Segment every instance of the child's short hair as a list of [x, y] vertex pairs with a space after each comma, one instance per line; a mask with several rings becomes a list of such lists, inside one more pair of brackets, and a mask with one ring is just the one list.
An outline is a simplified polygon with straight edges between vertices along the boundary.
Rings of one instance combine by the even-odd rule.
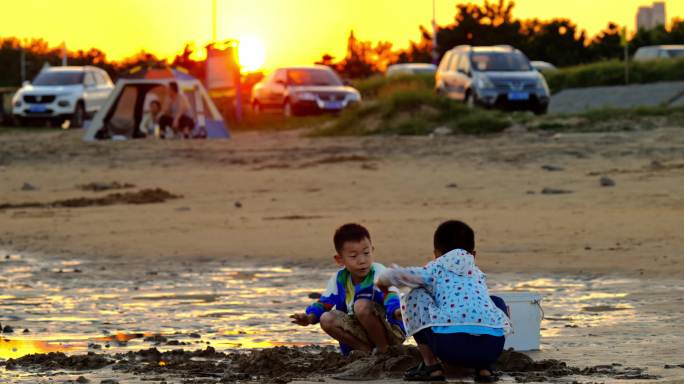
[[178, 84], [174, 81], [173, 81], [169, 83], [169, 88], [176, 93], [179, 93], [179, 89]]
[[370, 241], [371, 239], [369, 232], [365, 227], [359, 224], [353, 223], [349, 223], [341, 226], [336, 230], [333, 239], [335, 248], [338, 253], [342, 250], [344, 243], [350, 241], [355, 242], [359, 242], [366, 238]]
[[439, 225], [434, 234], [434, 249], [443, 254], [445, 254], [455, 249], [462, 249], [470, 253], [474, 252], [474, 230], [462, 221], [450, 220]]

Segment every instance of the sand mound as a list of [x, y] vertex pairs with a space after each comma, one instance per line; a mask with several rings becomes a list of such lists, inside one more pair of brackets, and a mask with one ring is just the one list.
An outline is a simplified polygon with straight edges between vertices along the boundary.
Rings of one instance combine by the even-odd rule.
[[[86, 355], [68, 356], [62, 353], [37, 354], [9, 360], [5, 363], [7, 369], [36, 369], [44, 371], [65, 370], [93, 370], [112, 365], [112, 370], [141, 375], [180, 375], [184, 377], [207, 378], [213, 382], [222, 382], [240, 380], [253, 380], [284, 383], [297, 379], [331, 376], [340, 380], [363, 381], [401, 377], [405, 371], [421, 362], [417, 348], [410, 346], [393, 346], [387, 353], [379, 355], [368, 355], [361, 353], [353, 353], [348, 357], [341, 356], [335, 347], [310, 346], [297, 348], [277, 347], [243, 353], [219, 353], [211, 346], [203, 350], [187, 351], [180, 349], [162, 352], [155, 348], [112, 355], [103, 355], [90, 352]], [[660, 378], [646, 373], [644, 369], [623, 367], [618, 364], [594, 366], [582, 369], [569, 366], [560, 360], [546, 360], [536, 361], [519, 352], [505, 351], [497, 363], [498, 370], [515, 378], [516, 382], [545, 382], [553, 378], [565, 377], [570, 375], [644, 380]], [[473, 372], [463, 369], [449, 369], [449, 376], [470, 376]]]

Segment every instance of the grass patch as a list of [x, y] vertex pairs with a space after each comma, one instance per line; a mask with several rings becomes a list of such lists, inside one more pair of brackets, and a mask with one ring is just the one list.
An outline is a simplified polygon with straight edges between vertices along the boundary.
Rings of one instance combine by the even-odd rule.
[[365, 79], [356, 81], [352, 84], [362, 95], [363, 99], [369, 99], [384, 98], [398, 92], [414, 91], [421, 91], [425, 90], [430, 91], [434, 91], [434, 75], [426, 74], [418, 75], [404, 75], [388, 77], [378, 75]]
[[43, 133], [60, 131], [63, 130], [59, 127], [35, 126], [24, 127], [18, 126], [0, 126], [0, 134], [23, 133]]
[[344, 136], [386, 134], [407, 135], [425, 135], [431, 133], [438, 127], [449, 127], [453, 133], [476, 134], [488, 134], [502, 131], [511, 124], [511, 118], [500, 111], [477, 109], [469, 109], [461, 103], [437, 95], [431, 90], [422, 89], [417, 91], [397, 90], [385, 97], [370, 101], [359, 108], [345, 111], [341, 115], [339, 119], [313, 132], [311, 136]]
[[[555, 71], [543, 73], [553, 94], [567, 88], [580, 88], [596, 86], [602, 86], [625, 85], [625, 66], [623, 61], [612, 60], [565, 68]], [[629, 84], [649, 83], [664, 81], [682, 81], [684, 72], [684, 58], [659, 60], [635, 62], [629, 62]]]
[[573, 115], [557, 115], [539, 116], [524, 124], [533, 130], [539, 130], [563, 132], [600, 132], [623, 131], [644, 130], [667, 126], [684, 127], [684, 107], [647, 106], [621, 109], [613, 108], [601, 108]]

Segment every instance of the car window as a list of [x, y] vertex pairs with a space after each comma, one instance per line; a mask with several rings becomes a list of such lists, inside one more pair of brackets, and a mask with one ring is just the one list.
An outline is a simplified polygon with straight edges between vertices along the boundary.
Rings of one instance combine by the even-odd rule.
[[108, 76], [104, 73], [97, 71], [96, 72], [92, 72], [94, 73], [96, 82], [100, 85], [108, 85], [109, 83]]
[[443, 57], [439, 65], [439, 71], [442, 72], [448, 70], [449, 63], [453, 56], [453, 52], [447, 52]]
[[464, 54], [458, 64], [458, 70], [463, 73], [467, 73], [466, 74], [470, 72], [470, 63], [469, 56], [468, 54]]
[[289, 69], [287, 72], [287, 80], [288, 84], [299, 86], [300, 85], [335, 86], [343, 86], [342, 82], [336, 74], [330, 70], [326, 69], [310, 68], [304, 69]]
[[665, 52], [667, 52], [667, 56], [666, 54], [665, 57], [674, 58], [680, 57], [684, 57], [684, 49], [669, 49]]
[[462, 54], [454, 54], [449, 64], [448, 70], [452, 72], [455, 72], [457, 69], [458, 62], [459, 62], [462, 56]]
[[656, 48], [648, 47], [643, 47], [638, 49], [635, 55], [635, 58], [640, 58], [647, 59], [656, 58], [658, 54], [658, 50]]
[[532, 70], [529, 62], [520, 52], [473, 52], [471, 58], [472, 64], [475, 69], [479, 71], [528, 71]]
[[75, 85], [83, 83], [84, 71], [42, 71], [34, 80], [32, 85], [43, 86]]
[[105, 82], [102, 76], [99, 72], [92, 72], [95, 82], [99, 85], [104, 85], [105, 83]]
[[283, 69], [279, 69], [275, 74], [274, 78], [274, 82], [281, 82], [285, 83], [286, 81], [286, 71]]
[[88, 71], [85, 73], [84, 84], [84, 85], [88, 86], [95, 85], [96, 83], [96, 81], [94, 77], [92, 72]]

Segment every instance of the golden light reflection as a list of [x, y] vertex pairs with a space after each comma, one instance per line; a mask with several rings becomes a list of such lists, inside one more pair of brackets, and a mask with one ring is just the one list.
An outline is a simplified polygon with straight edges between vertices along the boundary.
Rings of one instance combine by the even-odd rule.
[[22, 340], [0, 339], [0, 359], [18, 358], [30, 354], [56, 352], [66, 352], [72, 350], [72, 346], [36, 340]]
[[121, 332], [113, 335], [97, 338], [93, 340], [104, 342], [115, 341], [123, 343], [135, 339], [159, 335], [154, 333], [121, 333]]

